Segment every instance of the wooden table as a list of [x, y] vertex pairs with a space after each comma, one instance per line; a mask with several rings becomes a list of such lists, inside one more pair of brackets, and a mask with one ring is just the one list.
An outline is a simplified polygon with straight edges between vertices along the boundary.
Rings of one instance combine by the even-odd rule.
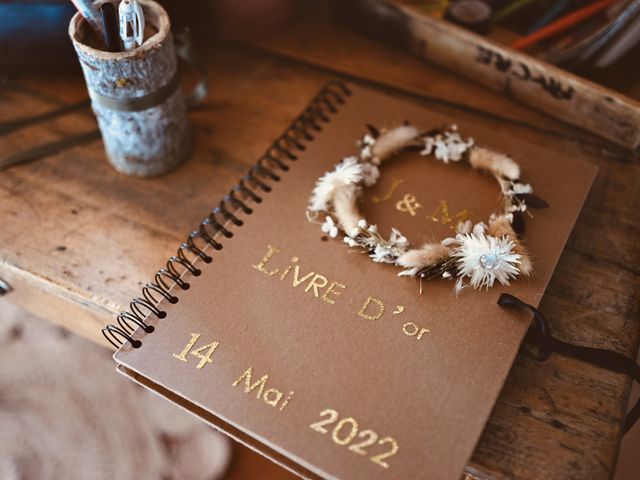
[[[476, 85], [339, 28], [313, 21], [293, 28], [273, 40], [252, 47], [233, 44], [212, 44], [206, 51], [213, 89], [202, 107], [190, 113], [197, 137], [198, 150], [185, 166], [159, 179], [146, 180], [123, 177], [109, 167], [99, 140], [0, 174], [0, 277], [13, 287], [4, 298], [102, 344], [100, 329], [128, 304], [220, 197], [233, 185], [327, 79], [342, 77], [411, 98], [435, 110], [453, 112], [462, 119], [483, 122], [500, 131], [600, 166], [599, 175], [541, 305], [557, 336], [568, 341], [616, 350], [634, 357], [640, 335], [637, 294], [640, 281], [639, 160], [586, 133], [567, 126]], [[614, 468], [630, 383], [625, 377], [556, 355], [543, 364], [519, 355], [473, 457], [470, 467], [499, 478], [609, 478]], [[31, 77], [16, 78], [0, 91], [0, 122], [82, 100], [87, 95], [79, 71], [46, 79]], [[97, 128], [92, 115], [87, 111], [12, 133], [0, 142], [0, 157], [38, 143]], [[247, 450], [240, 450], [231, 477], [290, 478], [289, 474]]]

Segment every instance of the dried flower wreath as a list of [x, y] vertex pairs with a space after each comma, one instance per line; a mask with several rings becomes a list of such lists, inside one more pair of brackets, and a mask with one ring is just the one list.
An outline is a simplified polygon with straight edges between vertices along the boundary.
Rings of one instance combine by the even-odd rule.
[[[519, 275], [530, 276], [533, 270], [530, 256], [517, 235], [524, 230], [524, 213], [528, 208], [546, 208], [548, 203], [533, 194], [532, 186], [519, 182], [520, 168], [510, 157], [476, 145], [472, 138], [462, 139], [455, 125], [449, 128], [422, 132], [412, 125], [406, 124], [384, 131], [367, 124], [369, 132], [358, 142], [359, 152], [357, 156], [346, 157], [330, 172], [325, 173], [317, 182], [310, 199], [307, 216], [313, 222], [321, 212], [327, 213], [321, 228], [329, 237], [336, 238], [342, 230], [344, 242], [367, 253], [374, 262], [395, 264], [405, 269], [398, 274], [428, 279], [439, 277], [447, 279], [458, 277], [454, 289], [459, 293], [468, 283], [475, 289], [492, 287], [496, 280], [504, 286]], [[473, 168], [491, 174], [500, 185], [503, 209], [491, 215], [487, 223], [481, 222], [474, 225], [468, 220], [457, 225], [455, 237], [445, 239], [440, 243], [427, 243], [418, 248], [412, 248], [408, 240], [397, 229], [392, 228], [390, 238], [386, 239], [380, 235], [376, 225], [370, 225], [359, 212], [358, 201], [363, 188], [373, 186], [380, 176], [379, 165], [400, 152], [418, 148], [421, 155], [432, 156], [444, 163], [466, 161]]]

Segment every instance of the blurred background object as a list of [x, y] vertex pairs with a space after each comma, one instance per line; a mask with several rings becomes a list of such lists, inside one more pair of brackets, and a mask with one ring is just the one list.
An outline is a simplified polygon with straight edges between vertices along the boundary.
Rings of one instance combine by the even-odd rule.
[[0, 425], [0, 476], [3, 480], [36, 479], [97, 480], [123, 478], [193, 480], [214, 480], [222, 477], [227, 470], [231, 457], [231, 441], [208, 426], [167, 402], [123, 379], [116, 373], [110, 352], [3, 302], [0, 306]]
[[76, 63], [71, 45], [66, 34], [69, 21], [76, 10], [71, 2], [67, 0], [6, 0], [0, 2], [0, 65], [0, 72], [7, 73], [17, 73], [27, 71], [49, 72], [68, 68]]
[[[613, 88], [619, 88], [634, 68], [632, 59], [640, 53], [640, 0], [396, 0], [392, 3], [409, 6], [419, 14], [449, 21], [483, 34], [500, 43], [521, 48], [530, 54]], [[176, 0], [160, 0], [161, 4], [168, 10], [176, 31], [185, 26], [190, 26], [201, 40], [219, 36], [246, 41], [253, 41], [268, 38], [281, 32], [303, 11], [322, 11], [328, 3], [333, 3], [338, 19], [343, 20], [353, 9], [378, 3], [355, 0], [303, 0], [193, 0], [187, 3]], [[0, 46], [4, 54], [0, 57], [0, 72], [48, 71], [76, 67], [71, 47], [65, 34], [68, 23], [75, 10], [70, 0], [0, 0]]]

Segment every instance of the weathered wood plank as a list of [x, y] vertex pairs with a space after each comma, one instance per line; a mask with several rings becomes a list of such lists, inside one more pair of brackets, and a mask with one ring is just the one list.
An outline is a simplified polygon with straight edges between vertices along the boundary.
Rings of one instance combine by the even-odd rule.
[[[326, 20], [326, 12], [315, 12], [311, 15], [307, 13], [303, 21], [296, 22], [287, 30], [269, 39], [251, 45], [278, 55], [367, 82], [381, 85], [388, 89], [394, 88], [420, 96], [433, 105], [441, 105], [462, 111], [475, 111], [482, 118], [502, 118], [511, 128], [525, 125], [529, 128], [545, 131], [553, 136], [568, 137], [594, 147], [594, 151], [619, 152], [619, 148], [600, 139], [590, 133], [568, 125], [549, 115], [531, 109], [514, 101], [508, 95], [484, 88], [464, 77], [446, 73], [436, 65], [425, 62], [415, 56], [384, 45]], [[639, 98], [637, 89], [631, 89], [625, 94], [634, 100]]]

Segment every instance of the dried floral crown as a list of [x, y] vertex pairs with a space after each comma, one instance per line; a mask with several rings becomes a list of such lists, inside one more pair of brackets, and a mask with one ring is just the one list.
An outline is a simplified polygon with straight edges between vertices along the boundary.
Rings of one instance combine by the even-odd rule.
[[[404, 269], [398, 275], [425, 278], [457, 278], [455, 288], [457, 293], [469, 283], [475, 289], [492, 287], [496, 281], [503, 285], [519, 275], [530, 276], [533, 270], [529, 255], [516, 233], [523, 230], [523, 213], [529, 208], [547, 208], [546, 202], [534, 195], [532, 187], [519, 181], [520, 167], [510, 157], [476, 145], [472, 138], [462, 139], [455, 125], [447, 129], [422, 132], [412, 125], [406, 124], [392, 129], [380, 130], [368, 125], [368, 131], [358, 143], [359, 155], [346, 157], [330, 172], [325, 173], [317, 182], [310, 199], [307, 215], [310, 221], [315, 220], [320, 212], [327, 213], [321, 230], [334, 239], [343, 231], [345, 243], [368, 253], [374, 262], [396, 264]], [[487, 223], [481, 222], [474, 225], [469, 221], [457, 224], [456, 237], [444, 239], [441, 243], [427, 243], [418, 248], [411, 248], [409, 240], [393, 227], [389, 239], [382, 238], [375, 225], [370, 225], [359, 212], [358, 201], [363, 188], [373, 186], [380, 176], [379, 165], [399, 152], [421, 147], [421, 155], [432, 156], [444, 163], [466, 161], [472, 168], [489, 173], [495, 178], [501, 188], [503, 209], [492, 214]]]

